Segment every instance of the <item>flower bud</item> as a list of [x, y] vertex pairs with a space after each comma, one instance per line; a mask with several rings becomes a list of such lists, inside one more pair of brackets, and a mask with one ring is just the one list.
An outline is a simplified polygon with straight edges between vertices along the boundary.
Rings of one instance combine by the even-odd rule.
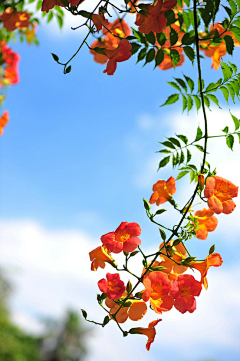
[[204, 188], [204, 175], [200, 174], [198, 176], [198, 181], [200, 190], [202, 191]]

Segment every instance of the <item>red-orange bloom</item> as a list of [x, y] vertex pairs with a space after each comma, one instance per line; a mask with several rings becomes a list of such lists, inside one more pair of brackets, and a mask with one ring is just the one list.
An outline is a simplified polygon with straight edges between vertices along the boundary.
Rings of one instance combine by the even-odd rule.
[[30, 26], [30, 22], [29, 20], [30, 16], [31, 15], [26, 12], [18, 12], [14, 11], [11, 7], [8, 7], [4, 12], [0, 14], [0, 19], [2, 22], [3, 20], [4, 26], [8, 31], [12, 31], [16, 29], [16, 28], [25, 29], [29, 27]]
[[208, 205], [211, 210], [218, 214], [222, 213], [229, 214], [235, 209], [236, 205], [231, 198], [238, 197], [238, 187], [229, 181], [216, 175], [207, 178], [206, 185], [204, 191], [204, 195], [208, 200]]
[[205, 261], [201, 262], [192, 262], [191, 265], [194, 268], [198, 270], [201, 274], [201, 282], [204, 286], [206, 290], [208, 287], [207, 279], [206, 277], [209, 267], [214, 266], [214, 267], [218, 267], [222, 265], [223, 261], [221, 255], [218, 253], [212, 253], [211, 255], [207, 256]]
[[[186, 250], [182, 244], [181, 243], [176, 246], [172, 247], [172, 256], [173, 260], [169, 259], [168, 257], [162, 254], [161, 253], [160, 257], [162, 261], [159, 265], [160, 266], [166, 267], [166, 270], [162, 271], [163, 272], [167, 273], [170, 277], [168, 278], [172, 279], [176, 276], [173, 275], [181, 274], [184, 273], [187, 269], [188, 267], [179, 264], [183, 261], [182, 260], [186, 259], [186, 254], [187, 256]], [[164, 244], [162, 243], [159, 248], [162, 252], [166, 254], [166, 250], [164, 246], [163, 250], [162, 248]], [[173, 241], [171, 241], [170, 245], [172, 245]]]
[[[120, 38], [125, 38], [131, 34], [131, 30], [128, 25], [123, 19], [117, 18], [113, 23], [109, 23], [106, 30], [105, 27], [102, 32], [105, 36], [106, 34], [106, 38], [107, 42], [109, 40], [108, 38], [112, 36], [111, 32], [112, 33], [115, 35], [122, 37]], [[119, 38], [114, 37], [116, 42], [117, 40], [119, 43]], [[111, 33], [109, 31], [110, 29]]]
[[141, 243], [141, 241], [137, 236], [141, 235], [141, 230], [140, 226], [136, 223], [135, 222], [131, 223], [126, 222], [122, 222], [115, 232], [111, 232], [104, 235], [101, 238], [102, 243], [105, 245], [109, 252], [118, 253], [122, 251], [127, 252], [131, 252], [135, 250]]
[[175, 179], [175, 178], [171, 176], [166, 182], [163, 180], [158, 180], [158, 182], [152, 186], [154, 187], [152, 188], [154, 192], [151, 197], [149, 201], [152, 204], [156, 202], [156, 205], [159, 206], [159, 205], [164, 203], [176, 192]]
[[150, 348], [150, 347], [153, 342], [155, 338], [156, 332], [155, 327], [158, 323], [158, 322], [162, 321], [160, 318], [159, 320], [155, 320], [150, 323], [149, 322], [148, 328], [133, 328], [129, 330], [129, 333], [132, 334], [142, 334], [147, 336], [148, 338], [147, 345], [146, 343], [146, 348], [149, 352]]
[[177, 280], [172, 281], [172, 285], [170, 293], [175, 300], [174, 303], [174, 307], [179, 311], [182, 313], [188, 312], [193, 313], [196, 308], [196, 301], [194, 296], [199, 296], [201, 292], [202, 288], [201, 283], [195, 280], [195, 278], [191, 275], [181, 275], [179, 276], [178, 276]]
[[127, 60], [131, 57], [132, 53], [131, 52], [132, 46], [127, 39], [121, 39], [118, 46], [115, 50], [105, 49], [103, 49], [103, 51], [109, 60], [106, 68], [103, 72], [108, 74], [109, 75], [113, 75], [117, 67], [117, 62], [122, 62]]
[[196, 217], [199, 224], [196, 231], [196, 237], [199, 239], [207, 239], [208, 233], [209, 232], [211, 232], [215, 230], [218, 224], [218, 220], [213, 214], [215, 213], [210, 209], [208, 209], [204, 208], [203, 210], [195, 212], [194, 218], [195, 217]]
[[[162, 62], [158, 67], [162, 70], [167, 70], [173, 68], [174, 66], [174, 65], [171, 58], [169, 54], [164, 53], [164, 58]], [[185, 59], [185, 58], [182, 52], [183, 51], [180, 47], [179, 49], [174, 49], [178, 51], [180, 55], [180, 59], [177, 65], [175, 65], [175, 67], [181, 66], [184, 63]]]
[[102, 27], [105, 26], [105, 27], [109, 25], [109, 23], [107, 19], [106, 20], [103, 14], [97, 15], [98, 14], [93, 14], [91, 18], [91, 19], [96, 27], [97, 29], [98, 34], [101, 29], [102, 31]]
[[120, 280], [120, 277], [118, 273], [114, 274], [107, 273], [106, 278], [108, 279], [102, 279], [98, 282], [98, 286], [101, 292], [106, 293], [107, 293], [107, 297], [114, 300], [118, 300], [122, 296], [125, 291], [125, 289], [124, 282]]
[[[50, 9], [54, 8], [57, 5], [63, 7], [65, 6], [59, 1], [55, 0], [43, 0], [41, 11], [46, 11], [48, 13]], [[77, 6], [77, 5], [82, 3], [85, 0], [68, 0], [69, 3], [73, 6]]]
[[[127, 307], [122, 307], [119, 311], [118, 310], [119, 309], [120, 306], [116, 304], [112, 299], [106, 298], [105, 302], [106, 306], [110, 308], [110, 314], [114, 314], [118, 311], [117, 313], [115, 317], [116, 317], [117, 322], [122, 323], [124, 323], [128, 318], [133, 321], [137, 321], [143, 318], [147, 311], [147, 306], [145, 302], [143, 301], [134, 300], [133, 302], [131, 299], [131, 305]], [[127, 292], [125, 291], [122, 297], [126, 297], [127, 296]]]
[[155, 312], [160, 314], [164, 311], [169, 311], [172, 307], [174, 301], [172, 297], [168, 294], [171, 288], [171, 282], [168, 278], [166, 274], [159, 271], [154, 271], [144, 278], [143, 282], [145, 287], [145, 290], [142, 295], [142, 299], [146, 302], [150, 299], [150, 303]]
[[3, 133], [3, 126], [4, 128], [7, 124], [9, 120], [9, 113], [8, 111], [4, 111], [0, 119], [0, 135], [4, 134]]
[[135, 25], [139, 26], [139, 30], [141, 33], [148, 34], [152, 31], [158, 33], [162, 32], [165, 27], [167, 23], [167, 19], [164, 15], [165, 12], [171, 9], [177, 4], [177, 0], [166, 0], [164, 3], [163, 0], [158, 0], [153, 4], [155, 5], [147, 5], [148, 14], [145, 16], [138, 14], [136, 20]]
[[104, 269], [105, 267], [105, 262], [107, 262], [115, 266], [115, 265], [114, 261], [112, 257], [105, 246], [100, 246], [90, 252], [89, 254], [90, 258], [90, 261], [92, 261], [91, 266], [91, 270], [94, 271], [95, 271], [100, 267]]

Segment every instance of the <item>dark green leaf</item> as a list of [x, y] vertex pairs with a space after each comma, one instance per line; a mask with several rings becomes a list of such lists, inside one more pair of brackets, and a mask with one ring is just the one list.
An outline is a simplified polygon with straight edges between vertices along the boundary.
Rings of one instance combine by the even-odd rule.
[[163, 149], [158, 152], [163, 153], [167, 154], [171, 153], [171, 151], [166, 149]]
[[190, 161], [192, 156], [189, 150], [187, 148], [187, 163]]
[[228, 35], [226, 35], [225, 34], [224, 39], [226, 45], [226, 49], [228, 53], [228, 54], [232, 55], [233, 53], [234, 47], [234, 43], [232, 37]]
[[187, 95], [188, 101], [188, 111], [190, 111], [192, 109], [193, 105], [193, 100], [191, 96], [189, 95]]
[[166, 235], [164, 231], [160, 228], [159, 229], [161, 237], [165, 242], [166, 239]]
[[191, 34], [187, 33], [183, 36], [182, 40], [182, 44], [185, 45], [189, 45], [193, 44], [195, 40], [195, 36], [191, 36], [189, 35]]
[[159, 215], [166, 211], [165, 209], [160, 209], [156, 211], [155, 215]]
[[174, 14], [173, 10], [169, 10], [165, 12], [164, 15], [165, 16], [167, 20], [167, 24], [166, 24], [167, 26], [172, 24], [175, 23], [176, 19], [175, 16], [175, 12]]
[[183, 48], [184, 52], [188, 58], [192, 61], [194, 60], [195, 56], [194, 50], [189, 46], [184, 46]]
[[172, 104], [178, 101], [179, 99], [179, 94], [172, 94], [172, 96], [171, 94], [163, 105], [161, 105], [161, 107], [167, 105]]
[[171, 137], [166, 139], [170, 140], [169, 141], [178, 147], [181, 148], [181, 145], [179, 141], [177, 141], [179, 140], [173, 137]]
[[179, 164], [183, 163], [185, 159], [185, 156], [182, 150], [181, 152]]
[[152, 43], [150, 44], [155, 45], [156, 39], [154, 33], [152, 31], [148, 34], [146, 34], [146, 37], [149, 43]]
[[85, 320], [87, 317], [87, 312], [85, 310], [81, 309], [82, 313], [82, 314]]
[[148, 52], [146, 56], [146, 60], [145, 64], [151, 62], [152, 62], [155, 57], [155, 49], [153, 48], [151, 48]]
[[202, 152], [204, 152], [204, 148], [202, 146], [198, 145], [194, 145], [196, 148]]
[[184, 135], [177, 135], [178, 138], [182, 141], [183, 141], [183, 142], [186, 146], [188, 143], [188, 138]]
[[155, 67], [160, 65], [162, 62], [164, 58], [164, 53], [162, 49], [158, 50], [158, 51], [155, 58]]
[[175, 69], [175, 66], [179, 63], [180, 59], [180, 55], [178, 51], [174, 49], [171, 49], [170, 51], [170, 55], [172, 62], [174, 66]]
[[205, 96], [203, 96], [204, 102], [208, 108], [210, 107], [210, 103], [209, 99]]
[[233, 134], [232, 136], [231, 134], [227, 136], [226, 139], [226, 143], [228, 147], [232, 150], [233, 150], [234, 140]]
[[180, 78], [174, 78], [180, 85], [185, 91], [187, 94], [187, 86], [185, 82]]
[[71, 72], [71, 65], [67, 67], [66, 70], [66, 74]]
[[198, 111], [200, 109], [201, 105], [201, 101], [199, 97], [195, 95], [193, 95], [193, 99], [194, 98], [197, 110]]
[[160, 33], [158, 33], [156, 34], [157, 40], [159, 44], [160, 46], [161, 44], [161, 46], [165, 44], [166, 40], [166, 37], [164, 33], [162, 32]]
[[131, 43], [132, 47], [131, 51], [132, 55], [136, 53], [141, 47], [141, 45], [137, 43]]
[[176, 29], [175, 31], [172, 27], [171, 29], [170, 34], [170, 42], [171, 46], [176, 44], [176, 43], [178, 40], [178, 35], [176, 31]]
[[165, 146], [175, 150], [175, 146], [169, 141], [166, 141], [159, 143], [163, 145]]
[[51, 53], [54, 60], [57, 62], [59, 61], [59, 58], [56, 54], [52, 53]]
[[170, 156], [164, 158], [160, 161], [159, 165], [158, 170], [161, 168], [165, 167], [169, 162], [170, 160]]
[[104, 326], [110, 321], [109, 316], [105, 316], [103, 323]]
[[166, 82], [173, 87], [181, 92], [181, 88], [180, 87], [177, 83], [173, 82]]
[[209, 255], [213, 253], [215, 250], [215, 245], [212, 245], [209, 250]]
[[191, 92], [192, 93], [194, 89], [194, 81], [190, 78], [187, 76], [186, 77], [183, 73], [185, 80], [186, 80]]
[[147, 48], [142, 48], [144, 49], [141, 49], [138, 55], [137, 62], [138, 64], [138, 62], [143, 60], [145, 57], [147, 52]]

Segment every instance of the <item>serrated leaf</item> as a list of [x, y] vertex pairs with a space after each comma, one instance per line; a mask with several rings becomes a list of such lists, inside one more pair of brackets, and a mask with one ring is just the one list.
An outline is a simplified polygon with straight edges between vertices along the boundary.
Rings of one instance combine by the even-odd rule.
[[215, 95], [211, 94], [208, 94], [207, 97], [211, 100], [221, 109], [222, 109], [219, 104], [218, 99]]
[[[200, 81], [198, 78], [198, 93], [201, 92], [200, 85]], [[202, 90], [203, 90], [205, 85], [203, 84], [205, 84], [203, 78], [201, 82], [202, 86]]]
[[228, 89], [234, 104], [235, 104], [235, 93], [234, 89], [230, 83], [226, 83], [226, 86]]
[[208, 96], [203, 96], [205, 106], [206, 105], [209, 109], [210, 105], [210, 102], [208, 98], [206, 97]]
[[187, 86], [185, 82], [180, 78], [174, 78], [180, 85], [185, 91], [187, 94]]
[[184, 135], [175, 135], [182, 141], [183, 141], [183, 142], [186, 146], [188, 143], [188, 138]]
[[228, 53], [228, 54], [232, 55], [233, 53], [234, 47], [234, 43], [232, 37], [228, 35], [226, 35], [225, 34], [224, 39], [226, 45], [226, 49]]
[[156, 39], [154, 33], [152, 31], [148, 34], [146, 34], [146, 37], [149, 43], [152, 43], [150, 44], [155, 45]]
[[239, 120], [230, 112], [232, 118], [234, 122], [235, 127], [235, 131], [239, 129], [240, 125], [240, 120]]
[[182, 38], [182, 44], [185, 45], [189, 45], [193, 44], [195, 40], [195, 36], [192, 36], [188, 33], [186, 33]]
[[228, 104], [229, 93], [228, 89], [224, 86], [220, 86], [220, 90], [221, 89], [225, 99]]
[[190, 161], [192, 156], [190, 151], [187, 149], [187, 163]]
[[162, 149], [164, 150], [160, 150], [159, 153], [162, 153], [167, 154], [171, 153], [171, 151], [166, 149]]
[[228, 80], [232, 75], [233, 73], [233, 71], [230, 66], [225, 63], [222, 61], [220, 65], [221, 65], [222, 73], [223, 71], [224, 81]]
[[231, 30], [232, 33], [234, 34], [238, 41], [240, 41], [240, 29], [237, 27], [232, 27]]
[[183, 74], [185, 79], [186, 80], [191, 92], [192, 93], [194, 89], [194, 82], [190, 77], [186, 76]]
[[181, 152], [179, 164], [183, 163], [185, 159], [185, 156], [182, 150]]
[[161, 237], [163, 240], [164, 242], [166, 239], [166, 235], [164, 231], [160, 228], [159, 229]]
[[188, 107], [188, 111], [190, 111], [192, 109], [193, 105], [193, 100], [191, 96], [189, 95], [187, 95], [187, 97], [188, 101], [187, 99]]
[[162, 62], [164, 58], [164, 53], [162, 49], [158, 50], [158, 51], [155, 57], [155, 67], [159, 66]]
[[168, 137], [170, 138], [166, 138], [176, 146], [180, 148], [181, 148], [181, 145], [179, 141], [177, 141], [179, 140], [173, 137]]
[[178, 51], [174, 49], [171, 49], [170, 51], [170, 55], [172, 63], [173, 63], [175, 69], [175, 66], [179, 63], [180, 59], [180, 55]]
[[175, 45], [178, 40], [178, 34], [175, 29], [171, 28], [170, 35], [170, 42], [171, 46]]
[[169, 162], [170, 160], [170, 156], [164, 158], [160, 161], [159, 165], [158, 170], [161, 168], [165, 167]]
[[141, 45], [137, 43], [131, 43], [132, 48], [131, 51], [132, 55], [134, 55], [141, 47]]
[[176, 179], [177, 180], [181, 179], [183, 177], [190, 172], [188, 171], [181, 171], [178, 175]]
[[145, 64], [148, 63], [152, 62], [154, 60], [155, 56], [155, 49], [153, 48], [151, 48], [148, 52], [146, 56], [146, 59]]
[[174, 145], [173, 146], [172, 142], [168, 141], [164, 141], [164, 142], [159, 143], [165, 146], [175, 150], [176, 149]]
[[227, 136], [226, 139], [226, 143], [228, 147], [232, 150], [233, 150], [234, 140], [233, 134], [232, 136], [231, 134]]
[[205, 93], [214, 89], [214, 91], [217, 86], [217, 84], [213, 82], [211, 82], [204, 91], [204, 93]]
[[163, 46], [164, 45], [166, 41], [166, 37], [164, 33], [162, 32], [160, 33], [158, 33], [156, 34], [157, 40], [159, 44], [159, 45]]
[[182, 94], [183, 105], [183, 109], [182, 112], [184, 112], [187, 107], [187, 100], [186, 96]]
[[196, 105], [197, 111], [200, 109], [201, 105], [201, 101], [199, 97], [195, 95], [193, 95], [194, 100]]
[[197, 134], [195, 140], [196, 141], [200, 140], [203, 136], [203, 133], [200, 127], [198, 126], [197, 130]]
[[180, 87], [177, 83], [173, 82], [166, 82], [173, 87], [181, 92], [182, 91]]
[[159, 107], [161, 107], [167, 105], [173, 104], [179, 100], [179, 94], [173, 94], [171, 95], [170, 95], [164, 104]]
[[147, 52], [147, 48], [145, 48], [141, 49], [142, 50], [138, 53], [137, 64], [140, 60], [141, 62], [145, 57]]
[[195, 57], [195, 54], [193, 49], [189, 46], [184, 46], [183, 48], [185, 55], [191, 60], [189, 61], [193, 61]]

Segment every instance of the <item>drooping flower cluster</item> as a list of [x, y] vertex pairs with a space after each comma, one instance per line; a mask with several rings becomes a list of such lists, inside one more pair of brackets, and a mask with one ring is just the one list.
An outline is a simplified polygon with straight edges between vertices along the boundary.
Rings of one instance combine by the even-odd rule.
[[13, 52], [11, 48], [7, 46], [5, 41], [1, 41], [0, 44], [0, 52], [2, 60], [2, 66], [3, 70], [0, 81], [0, 87], [3, 85], [10, 85], [17, 84], [19, 81], [19, 75], [18, 68], [20, 57], [18, 53]]
[[0, 14], [0, 21], [3, 21], [3, 24], [5, 28], [9, 31], [13, 31], [18, 28], [21, 29], [27, 29], [30, 25], [30, 14], [22, 11], [18, 12], [13, 9], [14, 8], [8, 7], [4, 12]]

